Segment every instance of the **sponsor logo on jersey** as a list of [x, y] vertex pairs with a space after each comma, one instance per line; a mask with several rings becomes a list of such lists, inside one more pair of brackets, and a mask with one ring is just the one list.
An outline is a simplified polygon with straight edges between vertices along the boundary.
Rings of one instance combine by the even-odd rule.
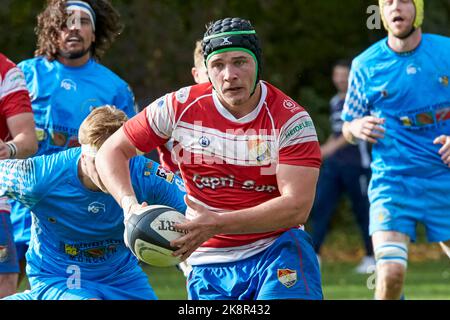
[[8, 251], [8, 247], [5, 245], [0, 245], [0, 263], [5, 262], [8, 258], [9, 253]]
[[80, 147], [80, 142], [79, 144], [78, 137], [76, 136], [72, 136], [69, 140], [67, 147], [70, 148], [76, 147]]
[[146, 163], [145, 166], [143, 174], [146, 177], [151, 176], [152, 174], [153, 162], [150, 162], [150, 161]]
[[183, 104], [188, 100], [190, 92], [191, 87], [184, 87], [176, 92], [176, 98], [179, 103]]
[[106, 212], [106, 208], [105, 204], [97, 202], [92, 202], [94, 203], [89, 204], [88, 208], [88, 212], [96, 214], [100, 213], [101, 211]]
[[295, 270], [287, 269], [278, 269], [277, 272], [278, 279], [285, 287], [289, 288], [293, 286], [294, 286], [297, 281], [297, 273]]
[[420, 68], [413, 64], [409, 65], [408, 64], [406, 71], [408, 75], [414, 75], [418, 73], [421, 69]]
[[208, 148], [206, 147], [210, 146], [211, 142], [209, 138], [204, 136], [200, 138], [199, 141], [200, 146], [204, 147], [202, 148]]
[[292, 137], [292, 136], [306, 128], [314, 127], [313, 121], [308, 118], [307, 120], [303, 120], [299, 123], [295, 124], [293, 128], [289, 130], [285, 133], [285, 137], [288, 138]]
[[436, 118], [438, 122], [441, 121], [449, 120], [450, 118], [450, 107], [445, 107], [436, 111]]
[[271, 154], [270, 145], [267, 141], [257, 138], [255, 139], [249, 139], [247, 143], [249, 152], [249, 159], [254, 161], [255, 159], [258, 163], [262, 162], [266, 162], [270, 160], [271, 158]]
[[292, 112], [293, 113], [297, 112], [298, 111], [302, 109], [298, 106], [296, 104], [294, 101], [287, 99], [283, 101], [283, 107]]
[[66, 144], [68, 139], [68, 135], [67, 134], [63, 132], [58, 132], [54, 131], [50, 133], [51, 137], [50, 144], [56, 146], [60, 147], [64, 147]]
[[405, 117], [401, 117], [400, 119], [403, 125], [406, 126], [410, 127], [412, 126], [412, 122], [411, 118], [407, 117], [409, 116], [403, 116]]
[[161, 166], [157, 168], [156, 175], [157, 176], [165, 180], [169, 183], [173, 183], [173, 182], [175, 178], [175, 174], [170, 171], [165, 169], [165, 168]]
[[62, 88], [68, 91], [73, 90], [73, 91], [77, 91], [77, 85], [73, 80], [69, 79], [64, 79], [61, 83], [61, 88]]
[[416, 115], [416, 125], [421, 126], [432, 124], [434, 124], [433, 112], [425, 112]]
[[449, 85], [449, 77], [447, 76], [442, 76], [439, 78], [439, 82], [446, 87]]
[[100, 263], [105, 261], [109, 257], [117, 252], [117, 248], [120, 242], [119, 240], [106, 240], [104, 241], [99, 241], [90, 243], [86, 243], [68, 244], [62, 243], [63, 249], [66, 254], [69, 255], [71, 260], [75, 261], [91, 263]]
[[38, 142], [39, 141], [43, 141], [47, 139], [47, 135], [44, 129], [38, 128], [36, 128], [36, 133]]

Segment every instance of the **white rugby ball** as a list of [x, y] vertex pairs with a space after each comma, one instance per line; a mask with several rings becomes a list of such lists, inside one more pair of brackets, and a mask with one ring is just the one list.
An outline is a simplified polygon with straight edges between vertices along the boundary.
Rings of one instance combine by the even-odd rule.
[[125, 224], [125, 239], [129, 247], [135, 256], [140, 260], [152, 266], [163, 267], [174, 266], [180, 262], [179, 258], [171, 255], [177, 249], [170, 246], [170, 241], [174, 240], [184, 235], [185, 231], [177, 230], [173, 225], [187, 221], [184, 215], [173, 208], [161, 205], [152, 205], [143, 208], [131, 215]]

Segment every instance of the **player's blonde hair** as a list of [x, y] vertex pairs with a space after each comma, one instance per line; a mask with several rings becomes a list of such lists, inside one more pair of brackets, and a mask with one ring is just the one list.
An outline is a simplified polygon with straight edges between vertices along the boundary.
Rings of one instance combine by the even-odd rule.
[[105, 141], [125, 123], [128, 119], [127, 115], [123, 111], [118, 109], [114, 106], [106, 105], [94, 109], [82, 123], [79, 129], [78, 139], [81, 145], [89, 145], [99, 149]]
[[197, 40], [193, 55], [194, 59], [194, 67], [199, 68], [203, 67], [204, 65], [204, 60], [202, 46], [202, 42], [201, 40]]

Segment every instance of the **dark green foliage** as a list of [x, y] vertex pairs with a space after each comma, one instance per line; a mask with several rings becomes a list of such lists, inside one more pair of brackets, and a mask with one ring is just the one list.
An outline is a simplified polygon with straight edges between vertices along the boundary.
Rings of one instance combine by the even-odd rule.
[[[121, 14], [126, 27], [123, 33], [105, 56], [103, 63], [118, 73], [133, 86], [138, 102], [142, 105], [167, 92], [192, 83], [190, 71], [195, 40], [201, 38], [209, 21], [229, 16], [239, 16], [251, 20], [261, 39], [263, 50], [263, 78], [273, 83], [307, 108], [312, 115], [322, 142], [328, 133], [328, 101], [334, 90], [330, 81], [330, 68], [334, 61], [341, 58], [350, 58], [362, 51], [372, 43], [384, 36], [384, 31], [367, 30], [366, 22], [370, 15], [366, 13], [367, 6], [378, 3], [373, 0], [299, 0], [295, 1], [267, 0], [194, 0], [190, 1], [172, 0], [127, 0], [112, 0], [113, 4]], [[45, 0], [0, 0], [0, 50], [16, 62], [32, 56], [35, 48], [36, 39], [34, 32], [37, 14], [45, 4]], [[446, 0], [426, 1], [425, 31], [449, 35], [450, 2]]]

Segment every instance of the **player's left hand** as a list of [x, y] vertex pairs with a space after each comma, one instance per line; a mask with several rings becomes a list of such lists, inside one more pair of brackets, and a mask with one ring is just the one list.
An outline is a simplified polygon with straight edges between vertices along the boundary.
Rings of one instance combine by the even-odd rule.
[[187, 222], [175, 225], [174, 228], [187, 231], [186, 235], [170, 242], [171, 247], [178, 247], [179, 249], [173, 252], [173, 256], [181, 256], [181, 260], [183, 261], [189, 257], [196, 249], [209, 239], [220, 232], [220, 215], [207, 209], [203, 206], [192, 201], [185, 195], [185, 202], [193, 214], [194, 218]]
[[443, 145], [439, 151], [438, 151], [441, 156], [441, 158], [445, 164], [449, 166], [450, 168], [450, 136], [444, 135], [442, 135], [435, 139], [433, 143], [436, 145], [437, 144], [441, 144]]

